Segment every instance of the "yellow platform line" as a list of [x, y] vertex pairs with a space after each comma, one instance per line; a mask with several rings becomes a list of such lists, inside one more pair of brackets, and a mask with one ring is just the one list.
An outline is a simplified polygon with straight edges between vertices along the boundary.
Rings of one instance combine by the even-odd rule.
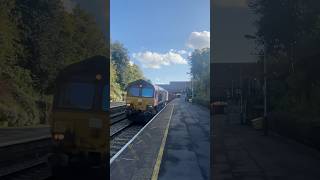
[[167, 126], [165, 130], [165, 131], [162, 141], [158, 154], [156, 162], [154, 167], [152, 176], [151, 180], [157, 180], [158, 178], [159, 173], [162, 159], [163, 155], [164, 149], [165, 146], [168, 133], [168, 131], [169, 129], [172, 116], [174, 107], [174, 103], [172, 109], [170, 116]]

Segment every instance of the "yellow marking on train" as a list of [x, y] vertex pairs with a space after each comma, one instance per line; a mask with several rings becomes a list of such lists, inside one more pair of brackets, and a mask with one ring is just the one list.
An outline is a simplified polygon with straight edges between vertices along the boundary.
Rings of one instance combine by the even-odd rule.
[[158, 178], [161, 163], [164, 150], [169, 129], [172, 116], [174, 107], [174, 103], [172, 109], [170, 116], [167, 126], [165, 130], [165, 131], [162, 141], [159, 151], [155, 166], [154, 167], [152, 176], [151, 180], [157, 180]]

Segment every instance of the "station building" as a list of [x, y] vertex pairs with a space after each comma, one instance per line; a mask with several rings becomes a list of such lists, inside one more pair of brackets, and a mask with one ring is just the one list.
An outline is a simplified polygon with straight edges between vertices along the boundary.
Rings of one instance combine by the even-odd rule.
[[170, 93], [181, 93], [185, 92], [187, 88], [191, 89], [191, 82], [189, 81], [172, 81], [170, 82], [168, 83], [170, 84], [156, 84], [159, 86], [165, 89]]

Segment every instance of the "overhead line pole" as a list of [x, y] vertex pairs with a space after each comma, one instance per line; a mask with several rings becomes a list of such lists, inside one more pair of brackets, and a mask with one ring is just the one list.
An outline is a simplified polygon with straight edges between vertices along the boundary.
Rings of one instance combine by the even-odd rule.
[[266, 52], [267, 52], [266, 45], [266, 44], [264, 44], [264, 54], [263, 58], [264, 68], [264, 135], [268, 135], [268, 125], [267, 108], [267, 66], [266, 55], [267, 57]]
[[[263, 72], [264, 84], [263, 88], [264, 104], [263, 122], [264, 135], [268, 135], [268, 121], [267, 110], [268, 112], [267, 105], [267, 89], [268, 91], [267, 84], [267, 51], [267, 46], [265, 41], [264, 41], [263, 58]], [[252, 35], [244, 35], [245, 38], [250, 39], [257, 39], [257, 37]]]

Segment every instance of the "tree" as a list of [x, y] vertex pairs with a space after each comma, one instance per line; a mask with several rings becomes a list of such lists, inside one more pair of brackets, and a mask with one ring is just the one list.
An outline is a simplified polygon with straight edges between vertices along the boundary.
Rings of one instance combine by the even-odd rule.
[[320, 55], [320, 1], [316, 0], [251, 0], [250, 6], [258, 17], [255, 23], [257, 28], [256, 36], [257, 38], [257, 48], [262, 49], [261, 46], [265, 46], [267, 50], [266, 52], [268, 71], [268, 88], [269, 110], [268, 115], [271, 122], [270, 124], [272, 129], [284, 134], [311, 144], [320, 147], [318, 139], [320, 135], [316, 128], [319, 124], [320, 106], [320, 65], [319, 61]]
[[124, 76], [124, 83], [125, 87], [130, 83], [136, 80], [140, 79], [144, 79], [143, 73], [142, 72], [139, 67], [135, 64], [128, 64], [125, 69]]
[[209, 86], [210, 78], [210, 68], [209, 70], [210, 64], [210, 50], [209, 48], [205, 48], [200, 50], [196, 49], [192, 54], [189, 62], [191, 66], [190, 72], [192, 76], [193, 85], [194, 91], [194, 96], [200, 99], [209, 101], [210, 96], [210, 84]]
[[[265, 45], [267, 48], [268, 69], [272, 69], [268, 75], [270, 82], [270, 89], [271, 107], [278, 109], [280, 108], [284, 110], [296, 112], [297, 107], [309, 101], [311, 106], [315, 104], [316, 98], [310, 99], [311, 95], [315, 96], [315, 89], [319, 88], [320, 75], [319, 71], [314, 70], [319, 68], [316, 59], [320, 57], [319, 51], [320, 43], [320, 2], [316, 0], [263, 0], [251, 0], [250, 6], [259, 17], [255, 23], [257, 27], [256, 37], [258, 37], [257, 46]], [[311, 108], [304, 108], [300, 107], [301, 112]]]
[[130, 63], [130, 59], [128, 54], [128, 50], [125, 48], [123, 44], [118, 41], [116, 41], [111, 43], [111, 60], [113, 63], [116, 69], [117, 78], [116, 82], [119, 84], [121, 89], [124, 90], [128, 84], [129, 83], [135, 80], [144, 78], [141, 70], [136, 64], [132, 64]]
[[113, 101], [121, 101], [122, 99], [122, 92], [120, 86], [117, 82], [117, 77], [118, 79], [116, 69], [113, 61], [110, 61], [110, 99]]
[[78, 6], [74, 8], [72, 12], [65, 10], [61, 0], [3, 0], [0, 5], [0, 120], [8, 120], [10, 125], [22, 125], [37, 124], [42, 115], [42, 110], [39, 106], [39, 101], [51, 103], [55, 83], [54, 82], [60, 70], [66, 66], [92, 56], [97, 55], [108, 55], [108, 49], [104, 35], [94, 18], [83, 10]]
[[124, 89], [125, 87], [125, 73], [126, 69], [129, 64], [129, 60], [128, 51], [120, 42], [116, 41], [117, 42], [111, 43], [111, 56], [117, 70], [118, 82], [119, 83], [121, 88]]
[[21, 47], [18, 43], [19, 39], [19, 33], [18, 28], [15, 22], [15, 20], [12, 16], [12, 14], [14, 10], [15, 5], [14, 1], [8, 0], [3, 0], [0, 5], [0, 65], [2, 68], [2, 70], [17, 63], [17, 54], [21, 53]]

